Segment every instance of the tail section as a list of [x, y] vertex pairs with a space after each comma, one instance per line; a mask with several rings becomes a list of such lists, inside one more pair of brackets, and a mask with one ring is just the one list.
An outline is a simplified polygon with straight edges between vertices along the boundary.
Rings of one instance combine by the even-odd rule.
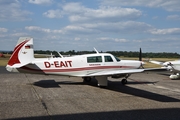
[[17, 72], [16, 68], [19, 68], [32, 62], [34, 58], [33, 42], [33, 38], [29, 37], [20, 37], [17, 43], [17, 44], [14, 49], [13, 53], [10, 58], [6, 67], [7, 70], [11, 72]]

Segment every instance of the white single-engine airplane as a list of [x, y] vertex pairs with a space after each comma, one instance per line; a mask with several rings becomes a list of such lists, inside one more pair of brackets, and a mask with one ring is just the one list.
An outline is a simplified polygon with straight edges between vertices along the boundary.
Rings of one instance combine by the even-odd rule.
[[175, 79], [179, 79], [180, 77], [180, 73], [179, 75], [180, 69], [180, 60], [172, 61], [163, 62], [155, 61], [151, 60], [153, 61], [150, 61], [151, 63], [158, 64], [164, 67], [161, 67], [168, 70], [173, 73], [168, 77], [173, 80]]
[[86, 81], [90, 81], [93, 76], [97, 81], [98, 82], [98, 86], [107, 86], [108, 82], [107, 77], [118, 78], [124, 77], [124, 79], [122, 79], [122, 83], [125, 84], [127, 83], [127, 79], [130, 75], [130, 74], [143, 72], [146, 69], [140, 69], [138, 68], [142, 67], [143, 62], [141, 61], [129, 60], [121, 60], [111, 54], [107, 53], [100, 53], [95, 49], [96, 53], [95, 54], [75, 55], [77, 56], [64, 57], [59, 53], [60, 57], [56, 58], [51, 57], [49, 58], [34, 58], [33, 42], [33, 38], [29, 37], [20, 37], [9, 60], [7, 65], [6, 68], [9, 72], [18, 72], [27, 73], [44, 74], [59, 75], [73, 77], [81, 77]]

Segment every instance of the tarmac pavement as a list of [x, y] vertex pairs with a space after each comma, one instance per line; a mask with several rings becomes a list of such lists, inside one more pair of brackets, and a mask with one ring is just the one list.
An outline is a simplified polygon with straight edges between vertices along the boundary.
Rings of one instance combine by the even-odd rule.
[[115, 79], [109, 78], [108, 87], [104, 88], [97, 86], [97, 81], [93, 80], [88, 83], [83, 83], [83, 80], [81, 78], [73, 77], [72, 78], [59, 76], [45, 75], [28, 74], [16, 73], [10, 73], [6, 71], [4, 67], [0, 67], [0, 119], [5, 119], [12, 120], [17, 119], [27, 120], [25, 119], [62, 120], [67, 119], [80, 120], [78, 119], [95, 120], [107, 120], [111, 119], [116, 120], [132, 120], [136, 119], [141, 120], [149, 120], [153, 119], [160, 120], [175, 120], [180, 119], [179, 110], [180, 112], [180, 80], [170, 80], [168, 76], [170, 73], [151, 73], [153, 72], [135, 74], [131, 75], [128, 79], [128, 85], [121, 85], [121, 79]]

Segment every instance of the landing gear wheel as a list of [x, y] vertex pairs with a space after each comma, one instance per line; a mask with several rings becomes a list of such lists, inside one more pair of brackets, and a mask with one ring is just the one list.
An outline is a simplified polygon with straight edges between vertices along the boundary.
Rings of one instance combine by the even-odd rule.
[[127, 84], [127, 79], [122, 79], [121, 83], [124, 85]]
[[91, 77], [85, 77], [83, 78], [84, 82], [90, 82], [91, 81]]

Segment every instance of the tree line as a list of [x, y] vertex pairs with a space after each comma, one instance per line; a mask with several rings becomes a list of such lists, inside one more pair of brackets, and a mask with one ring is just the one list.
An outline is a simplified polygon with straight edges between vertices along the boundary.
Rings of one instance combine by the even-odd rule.
[[[146, 53], [142, 53], [142, 57], [145, 58], [180, 58], [180, 54], [176, 53], [161, 52], [157, 53], [147, 52]], [[121, 57], [139, 57], [139, 52], [135, 51], [136, 52], [130, 51], [107, 51], [105, 52], [110, 53], [114, 55], [114, 56]], [[67, 51], [60, 51], [60, 54], [65, 55], [69, 55], [69, 56], [73, 55], [77, 55], [88, 54], [95, 53], [95, 51], [80, 51], [71, 50]], [[51, 53], [56, 56], [59, 56], [57, 52], [58, 51], [42, 50], [35, 50], [34, 53], [37, 54], [46, 54], [50, 55]], [[7, 54], [12, 54], [13, 51], [0, 51], [1, 53], [5, 54], [9, 53]], [[102, 52], [101, 50], [100, 54]]]
[[[161, 52], [157, 53], [147, 52], [146, 53], [142, 53], [142, 57], [145, 58], [180, 58], [180, 54], [176, 53]], [[114, 55], [114, 56], [121, 57], [139, 57], [139, 52], [135, 51], [136, 52], [131, 51], [127, 52], [129, 51], [107, 51], [105, 52], [110, 53]], [[61, 51], [59, 52], [63, 55], [77, 55], [88, 54], [95, 53], [95, 51], [80, 51], [70, 50], [68, 51]], [[48, 51], [50, 50], [45, 51], [39, 50], [35, 50], [35, 54], [51, 54], [51, 53], [56, 56], [59, 56], [57, 52], [58, 51]], [[102, 52], [101, 50], [100, 54]]]

